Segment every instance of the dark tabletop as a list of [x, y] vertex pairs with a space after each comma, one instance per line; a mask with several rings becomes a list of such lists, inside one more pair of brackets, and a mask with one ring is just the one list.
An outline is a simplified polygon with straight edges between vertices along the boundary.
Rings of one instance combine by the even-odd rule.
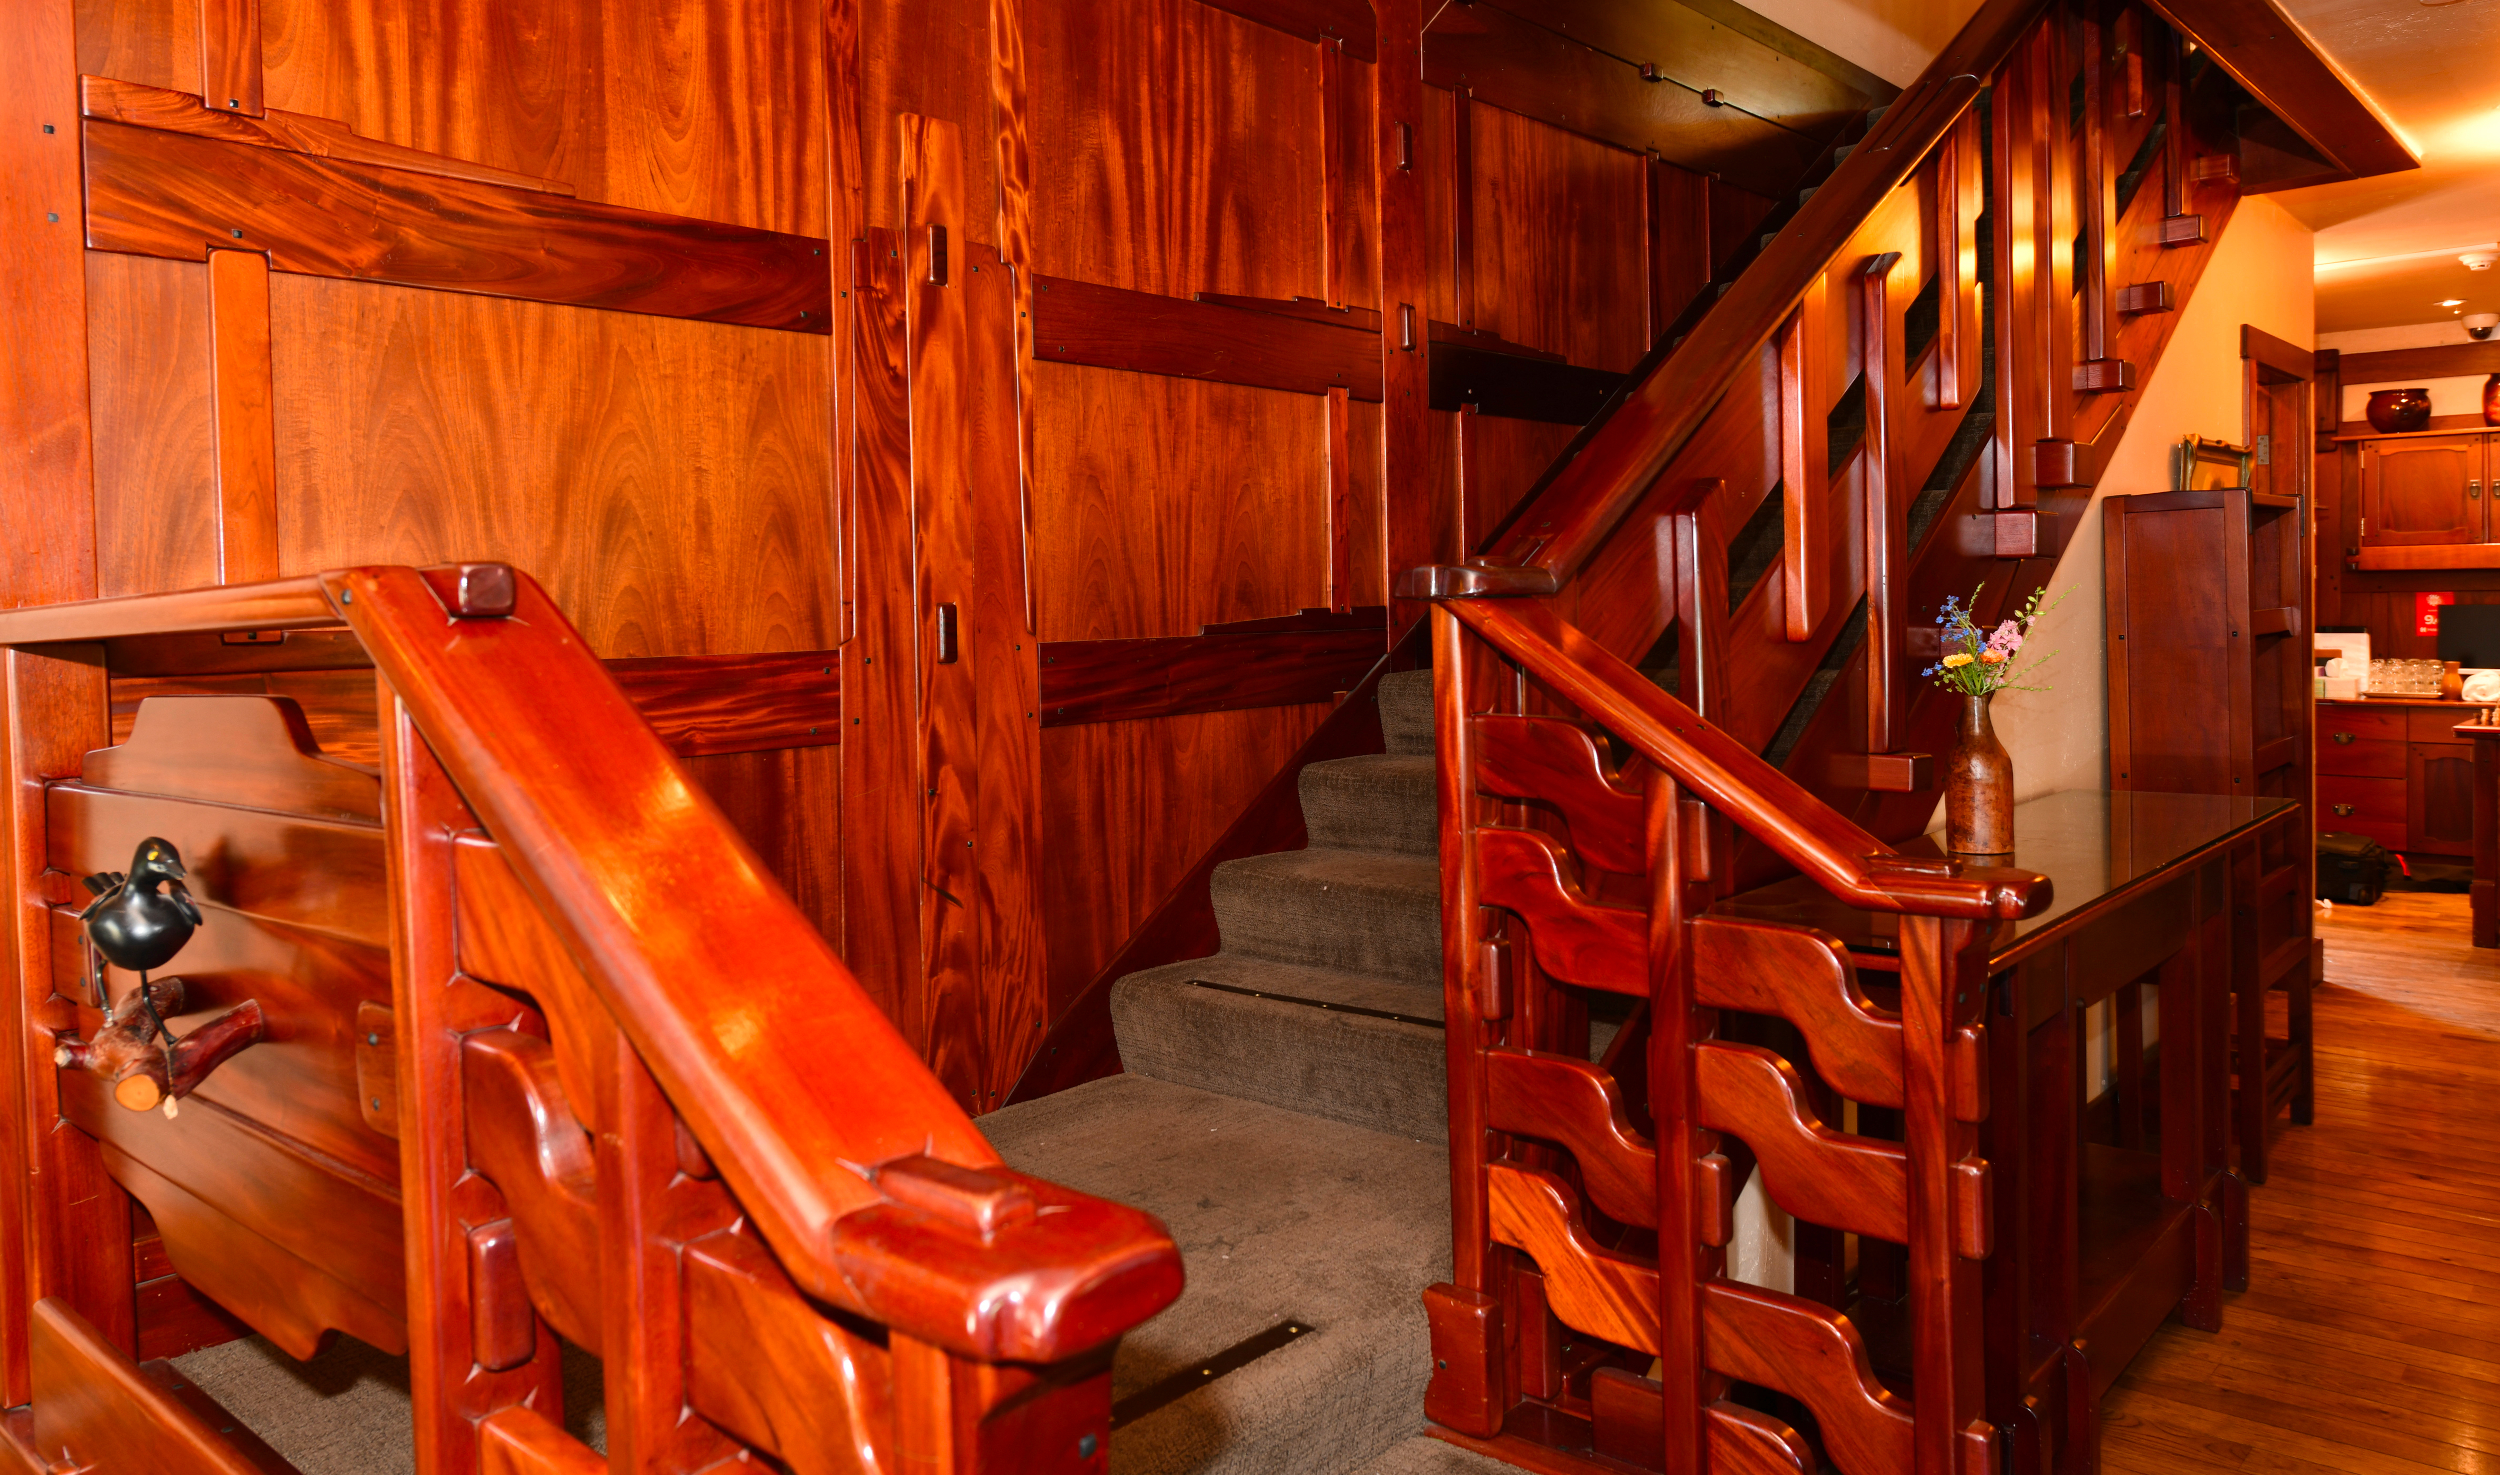
[[[2074, 790], [2055, 792], [2014, 806], [2015, 854], [1989, 863], [2048, 875], [2055, 889], [2050, 906], [2037, 916], [2002, 925], [1994, 950], [2000, 960], [2078, 911], [2152, 881], [2282, 814], [2296, 802], [2287, 798], [2173, 794], [2134, 791]], [[1715, 910], [1815, 926], [1834, 933], [1856, 949], [1885, 952], [1895, 951], [1896, 917], [1846, 908], [1808, 879], [1797, 877], [1724, 900]], [[1925, 835], [1898, 847], [1904, 854], [1941, 855], [1941, 835]]]

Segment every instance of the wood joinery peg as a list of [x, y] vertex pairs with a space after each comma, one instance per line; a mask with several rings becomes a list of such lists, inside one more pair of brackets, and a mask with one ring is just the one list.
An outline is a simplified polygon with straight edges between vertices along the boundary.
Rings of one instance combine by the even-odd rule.
[[114, 1007], [105, 1025], [92, 1041], [60, 1040], [54, 1056], [57, 1067], [87, 1071], [106, 1080], [117, 1103], [135, 1112], [161, 1107], [169, 1119], [178, 1115], [177, 1101], [193, 1092], [221, 1063], [266, 1038], [266, 1021], [258, 1000], [247, 1000], [177, 1040], [164, 1020], [184, 1013], [185, 989], [179, 977], [144, 981]]

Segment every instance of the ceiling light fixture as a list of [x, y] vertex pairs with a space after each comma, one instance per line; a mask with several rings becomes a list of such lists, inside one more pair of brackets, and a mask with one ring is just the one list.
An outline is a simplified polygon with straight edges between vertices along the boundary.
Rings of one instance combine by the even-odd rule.
[[2496, 262], [2500, 262], [2500, 251], [2485, 249], [2478, 249], [2460, 254], [2459, 261], [2470, 271], [2486, 271], [2491, 269]]
[[2464, 299], [2446, 299], [2435, 304], [2444, 308], [2455, 308], [2464, 305]]

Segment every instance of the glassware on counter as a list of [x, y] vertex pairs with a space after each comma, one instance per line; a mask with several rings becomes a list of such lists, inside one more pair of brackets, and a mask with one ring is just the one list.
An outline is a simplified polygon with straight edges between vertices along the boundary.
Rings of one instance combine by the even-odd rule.
[[2392, 658], [2373, 658], [2369, 664], [2369, 675], [2364, 690], [2366, 695], [2438, 698], [2445, 666], [2438, 660]]

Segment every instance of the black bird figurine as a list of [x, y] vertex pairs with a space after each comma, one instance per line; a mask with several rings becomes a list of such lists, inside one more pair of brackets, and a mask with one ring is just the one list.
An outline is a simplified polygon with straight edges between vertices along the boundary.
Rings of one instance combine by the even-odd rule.
[[95, 950], [114, 965], [140, 973], [143, 992], [146, 972], [170, 961], [187, 943], [203, 919], [181, 879], [188, 874], [174, 845], [152, 836], [138, 845], [128, 874], [105, 872], [84, 878], [83, 883], [96, 898], [80, 915], [80, 921]]

